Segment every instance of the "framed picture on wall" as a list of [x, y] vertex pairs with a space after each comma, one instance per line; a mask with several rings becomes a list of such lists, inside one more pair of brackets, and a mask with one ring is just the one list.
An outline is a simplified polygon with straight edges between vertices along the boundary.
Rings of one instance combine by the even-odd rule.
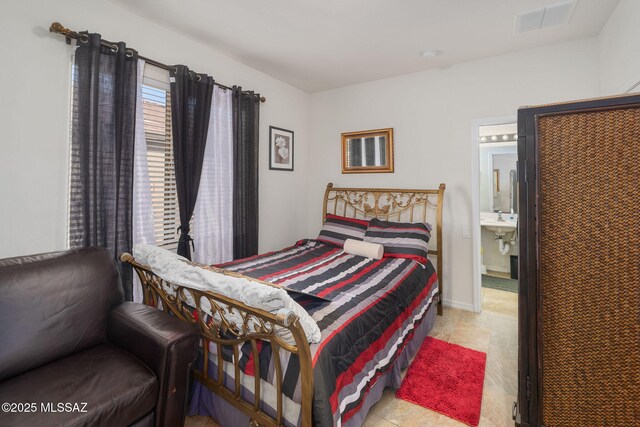
[[293, 131], [280, 128], [273, 126], [269, 126], [269, 169], [277, 170], [294, 171], [294, 133]]

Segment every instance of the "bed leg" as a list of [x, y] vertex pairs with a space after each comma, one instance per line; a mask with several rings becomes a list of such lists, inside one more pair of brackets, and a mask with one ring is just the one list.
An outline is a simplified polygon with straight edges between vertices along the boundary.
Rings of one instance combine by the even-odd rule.
[[437, 304], [437, 315], [438, 315], [442, 316], [443, 314], [442, 300], [440, 298]]

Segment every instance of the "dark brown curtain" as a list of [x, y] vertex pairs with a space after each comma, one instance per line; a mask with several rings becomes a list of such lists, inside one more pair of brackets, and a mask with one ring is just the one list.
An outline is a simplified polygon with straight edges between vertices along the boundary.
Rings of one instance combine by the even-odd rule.
[[251, 92], [242, 92], [242, 88], [233, 86], [233, 139], [234, 161], [233, 194], [233, 245], [234, 259], [244, 258], [258, 253], [258, 158], [260, 96]]
[[179, 205], [180, 219], [180, 235], [177, 253], [191, 260], [191, 253], [190, 242], [192, 242], [189, 223], [193, 214], [199, 187], [210, 116], [214, 82], [213, 78], [204, 74], [197, 74], [182, 65], [178, 65], [171, 72], [171, 101], [173, 144], [177, 193]]
[[73, 74], [73, 91], [69, 237], [70, 247], [98, 246], [108, 248], [116, 260], [122, 279], [125, 298], [132, 300], [132, 273], [130, 267], [120, 262], [118, 258], [121, 253], [131, 251], [132, 239], [133, 152], [135, 120], [137, 52], [126, 48], [125, 43], [118, 43], [116, 48], [102, 46], [100, 34], [87, 34], [77, 45]]

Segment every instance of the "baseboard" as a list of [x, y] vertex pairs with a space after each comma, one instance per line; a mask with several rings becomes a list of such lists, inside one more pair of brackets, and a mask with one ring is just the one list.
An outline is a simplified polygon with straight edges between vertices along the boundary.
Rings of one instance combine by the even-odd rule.
[[443, 301], [443, 305], [447, 307], [469, 311], [474, 312], [474, 309], [473, 304], [465, 303], [457, 301], [444, 299]]
[[505, 267], [503, 266], [497, 266], [485, 265], [486, 269], [488, 270], [505, 273], [510, 273], [510, 266]]

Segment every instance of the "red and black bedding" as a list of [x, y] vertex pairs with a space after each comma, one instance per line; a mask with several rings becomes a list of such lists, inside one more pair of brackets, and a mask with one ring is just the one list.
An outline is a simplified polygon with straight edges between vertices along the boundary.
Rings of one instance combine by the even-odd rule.
[[[379, 376], [386, 372], [409, 341], [427, 310], [435, 301], [438, 290], [436, 273], [429, 260], [387, 257], [377, 260], [346, 253], [339, 247], [316, 240], [304, 240], [288, 248], [220, 265], [225, 269], [323, 298], [323, 300], [292, 294], [318, 324], [322, 337], [319, 343], [310, 345], [313, 366], [314, 384], [313, 421], [316, 426], [345, 425], [360, 408], [368, 392]], [[283, 394], [294, 402], [300, 402], [299, 364], [296, 356], [283, 357]], [[274, 376], [270, 348], [267, 342], [260, 348], [260, 366], [264, 381], [270, 383]], [[244, 348], [241, 352], [240, 365], [246, 375], [253, 375], [250, 348]], [[299, 414], [285, 410], [285, 424], [294, 426], [299, 424]], [[208, 400], [204, 389], [194, 394], [194, 399]], [[212, 373], [217, 359], [215, 353], [209, 356]], [[231, 363], [232, 352], [228, 352], [223, 358]], [[192, 402], [192, 408], [206, 402]]]

